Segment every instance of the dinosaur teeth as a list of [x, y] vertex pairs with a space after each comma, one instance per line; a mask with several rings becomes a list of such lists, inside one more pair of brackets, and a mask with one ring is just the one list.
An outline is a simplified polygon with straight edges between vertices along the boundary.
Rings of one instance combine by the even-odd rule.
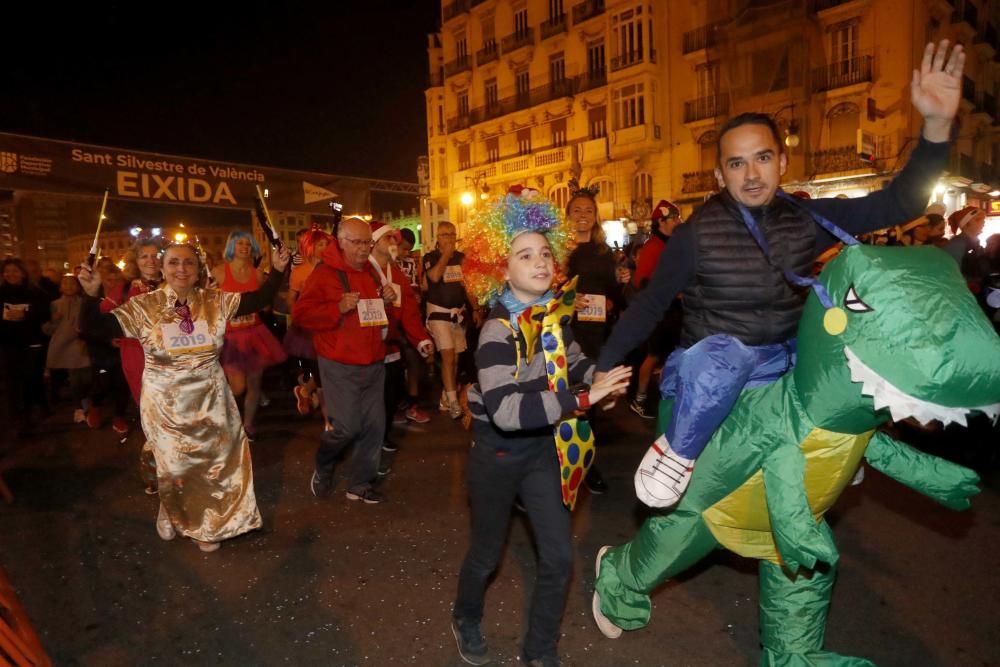
[[925, 426], [936, 419], [946, 426], [953, 422], [967, 427], [966, 415], [974, 411], [984, 412], [995, 423], [1000, 417], [1000, 403], [973, 408], [947, 407], [912, 396], [903, 392], [862, 362], [858, 356], [845, 346], [845, 351], [851, 375], [851, 381], [862, 384], [861, 394], [872, 397], [875, 410], [888, 409], [894, 421], [900, 421], [911, 416]]

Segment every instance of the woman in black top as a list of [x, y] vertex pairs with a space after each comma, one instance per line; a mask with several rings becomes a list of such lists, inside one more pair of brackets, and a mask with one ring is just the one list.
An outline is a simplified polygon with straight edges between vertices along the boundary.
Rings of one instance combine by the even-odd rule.
[[[577, 287], [576, 313], [571, 328], [575, 339], [586, 357], [596, 358], [610, 332], [616, 307], [622, 305], [621, 286], [618, 280], [618, 261], [607, 243], [605, 233], [599, 222], [596, 190], [577, 189], [571, 196], [566, 208], [566, 214], [575, 228], [577, 245], [568, 258], [566, 271], [567, 277], [579, 276]], [[600, 494], [607, 492], [607, 485], [597, 466], [593, 464], [587, 472], [585, 483], [591, 493]]]

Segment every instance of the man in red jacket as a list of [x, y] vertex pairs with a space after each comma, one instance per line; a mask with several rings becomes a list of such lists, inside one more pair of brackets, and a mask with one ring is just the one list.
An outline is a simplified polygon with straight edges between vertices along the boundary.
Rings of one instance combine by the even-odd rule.
[[390, 284], [383, 286], [368, 259], [373, 244], [370, 226], [360, 219], [347, 219], [340, 224], [336, 244], [328, 247], [321, 262], [307, 280], [293, 308], [293, 320], [312, 332], [324, 388], [324, 399], [328, 422], [320, 443], [310, 489], [316, 497], [327, 497], [333, 489], [333, 474], [339, 456], [351, 444], [355, 444], [347, 498], [371, 504], [382, 502], [384, 497], [372, 488], [379, 464], [386, 417], [383, 404], [385, 341], [388, 336], [390, 312], [399, 295]]

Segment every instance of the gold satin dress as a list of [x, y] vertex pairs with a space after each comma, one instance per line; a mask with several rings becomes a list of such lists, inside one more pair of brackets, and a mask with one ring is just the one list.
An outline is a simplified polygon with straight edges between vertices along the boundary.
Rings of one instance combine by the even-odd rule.
[[190, 337], [177, 329], [182, 318], [173, 310], [178, 296], [169, 286], [136, 296], [112, 311], [126, 336], [140, 340], [145, 358], [140, 408], [141, 424], [155, 455], [159, 497], [177, 533], [203, 542], [218, 542], [261, 527], [262, 523], [255, 499], [249, 444], [238, 409], [219, 361], [226, 325], [238, 308], [241, 294], [194, 288], [187, 299], [195, 329]]

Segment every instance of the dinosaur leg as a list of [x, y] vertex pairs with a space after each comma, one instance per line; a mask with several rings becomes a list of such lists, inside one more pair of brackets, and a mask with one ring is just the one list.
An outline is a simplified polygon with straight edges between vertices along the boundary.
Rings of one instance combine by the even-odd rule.
[[835, 565], [811, 571], [800, 570], [796, 576], [769, 561], [761, 560], [759, 567], [760, 591], [760, 639], [763, 650], [760, 662], [761, 667], [875, 667], [873, 663], [865, 659], [846, 656], [823, 650], [826, 621], [836, 570]]
[[664, 516], [657, 516], [647, 519], [631, 542], [609, 549], [601, 560], [600, 571], [595, 587], [603, 614], [618, 628], [631, 630], [641, 628], [649, 622], [651, 605], [649, 594], [655, 587], [689, 568], [719, 545], [698, 512], [679, 510]]

